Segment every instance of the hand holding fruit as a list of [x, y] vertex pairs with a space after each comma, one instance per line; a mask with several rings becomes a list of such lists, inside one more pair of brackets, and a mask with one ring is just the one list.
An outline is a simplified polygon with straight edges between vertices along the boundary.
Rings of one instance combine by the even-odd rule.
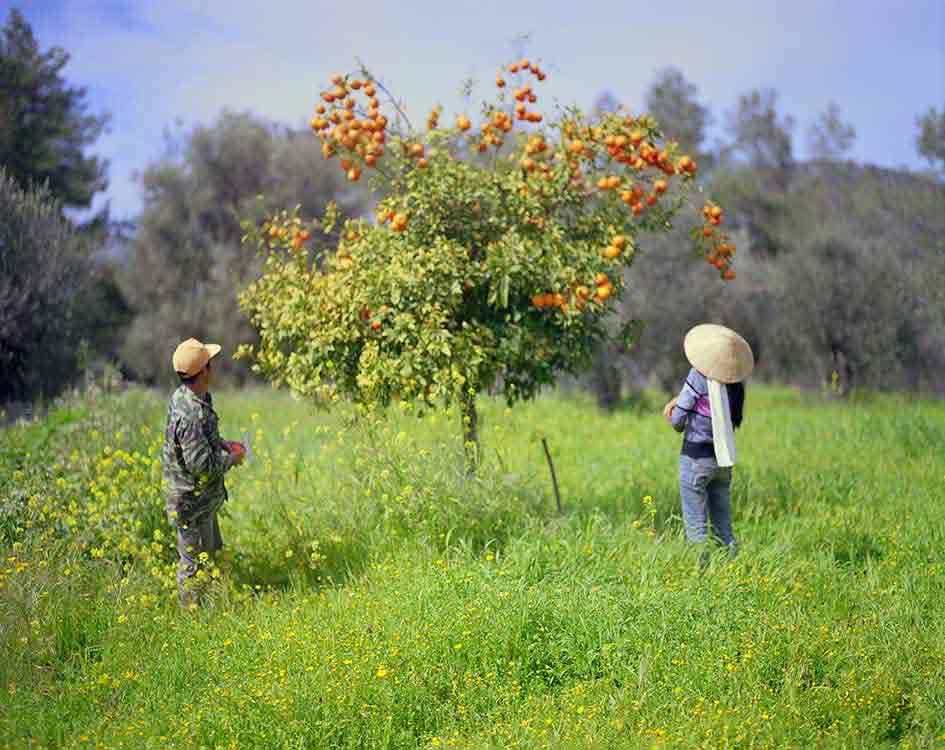
[[233, 457], [233, 464], [237, 466], [241, 464], [245, 460], [246, 454], [246, 449], [244, 445], [237, 441], [223, 441], [224, 445], [228, 451]]

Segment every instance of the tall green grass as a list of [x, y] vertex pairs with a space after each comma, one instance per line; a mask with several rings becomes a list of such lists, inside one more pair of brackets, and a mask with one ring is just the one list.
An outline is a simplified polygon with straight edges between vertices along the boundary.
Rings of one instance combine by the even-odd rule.
[[[562, 747], [945, 748], [945, 405], [883, 396], [855, 405], [813, 400], [786, 389], [750, 388], [732, 495], [740, 555], [731, 563], [720, 553], [700, 575], [696, 554], [682, 540], [677, 483], [678, 438], [653, 409], [600, 414], [586, 397], [551, 396], [510, 411], [497, 401], [483, 401], [483, 469], [471, 478], [464, 472], [458, 413], [415, 416], [395, 409], [382, 420], [358, 418], [343, 407], [326, 415], [273, 391], [218, 395], [223, 435], [250, 433], [255, 458], [227, 478], [231, 498], [222, 525], [227, 552], [205, 608], [181, 612], [173, 584], [174, 546], [162, 514], [157, 454], [163, 419], [163, 398], [139, 392], [64, 404], [44, 421], [0, 432], [0, 691], [0, 747], [265, 748]], [[557, 513], [540, 438], [550, 444], [565, 506]]]

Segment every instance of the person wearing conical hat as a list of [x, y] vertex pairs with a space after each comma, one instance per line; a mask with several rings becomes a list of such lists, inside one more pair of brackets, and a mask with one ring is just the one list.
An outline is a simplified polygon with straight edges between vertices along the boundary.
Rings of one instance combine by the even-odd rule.
[[244, 461], [246, 452], [241, 443], [222, 440], [210, 390], [213, 358], [221, 351], [220, 345], [203, 343], [191, 337], [176, 348], [171, 361], [181, 383], [171, 396], [168, 410], [162, 459], [168, 517], [177, 534], [178, 566], [178, 586], [181, 603], [185, 606], [197, 605], [200, 599], [196, 578], [201, 566], [223, 547], [217, 514], [227, 498], [223, 474]]
[[[753, 353], [747, 342], [733, 330], [720, 325], [702, 324], [691, 329], [684, 339], [684, 352], [692, 367], [678, 396], [664, 407], [664, 416], [676, 431], [684, 434], [679, 464], [681, 501], [686, 537], [692, 544], [707, 542], [710, 523], [713, 535], [735, 556], [736, 540], [732, 528], [730, 498], [732, 471], [736, 456], [734, 430], [742, 424], [745, 398], [744, 381], [754, 369]], [[705, 549], [699, 561], [704, 566], [709, 559]]]

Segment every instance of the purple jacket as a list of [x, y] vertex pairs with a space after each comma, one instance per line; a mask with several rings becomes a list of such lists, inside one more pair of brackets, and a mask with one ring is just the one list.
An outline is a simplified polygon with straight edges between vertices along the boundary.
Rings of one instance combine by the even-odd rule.
[[691, 368], [678, 397], [677, 402], [670, 415], [673, 428], [678, 432], [684, 432], [684, 440], [691, 443], [711, 443], [713, 439], [711, 413], [708, 394], [708, 386], [705, 376], [694, 368]]

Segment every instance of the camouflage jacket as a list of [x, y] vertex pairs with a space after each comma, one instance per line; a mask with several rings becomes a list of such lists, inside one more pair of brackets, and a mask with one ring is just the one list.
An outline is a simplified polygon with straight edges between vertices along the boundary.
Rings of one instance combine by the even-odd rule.
[[194, 522], [219, 509], [227, 498], [223, 474], [233, 466], [232, 458], [224, 446], [219, 434], [217, 415], [213, 408], [211, 394], [199, 397], [184, 384], [172, 394], [168, 410], [162, 459], [167, 511], [172, 524], [178, 521]]

